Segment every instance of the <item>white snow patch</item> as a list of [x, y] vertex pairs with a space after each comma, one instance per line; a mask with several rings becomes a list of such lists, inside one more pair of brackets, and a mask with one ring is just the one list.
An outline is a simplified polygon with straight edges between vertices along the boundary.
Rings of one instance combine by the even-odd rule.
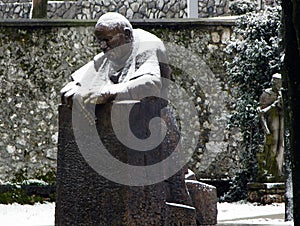
[[35, 184], [43, 186], [50, 185], [48, 183], [41, 180], [35, 179], [30, 179], [23, 181], [22, 184], [27, 185]]
[[9, 205], [0, 204], [0, 212], [1, 226], [15, 226], [19, 225], [26, 226], [53, 226], [54, 222], [55, 203], [50, 203], [30, 205], [22, 205], [14, 203]]
[[242, 203], [236, 202], [238, 203], [218, 203], [218, 223], [225, 224], [237, 224], [272, 225], [285, 225], [294, 226], [293, 222], [284, 222], [285, 210], [285, 203], [276, 203], [269, 205], [261, 205], [249, 203]]
[[175, 203], [172, 203], [166, 202], [167, 205], [178, 207], [184, 208], [191, 209], [195, 210], [195, 208], [187, 205]]
[[[285, 207], [284, 203], [278, 203], [270, 205], [260, 205], [248, 203], [237, 202], [235, 203], [218, 203], [218, 225], [275, 225], [294, 226], [293, 222], [284, 222], [284, 212]], [[18, 225], [27, 226], [53, 226], [54, 224], [55, 203], [50, 203], [30, 205], [22, 205], [13, 203], [15, 204], [7, 205], [0, 204], [0, 212], [1, 226], [14, 226]], [[167, 203], [170, 205], [187, 208], [194, 208], [189, 206], [172, 203]]]
[[267, 189], [272, 189], [278, 186], [281, 186], [283, 184], [281, 183], [266, 183], [267, 187]]

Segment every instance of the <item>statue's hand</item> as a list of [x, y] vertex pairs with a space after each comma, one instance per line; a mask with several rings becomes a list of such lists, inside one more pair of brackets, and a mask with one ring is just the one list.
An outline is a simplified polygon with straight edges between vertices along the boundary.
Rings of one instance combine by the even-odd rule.
[[77, 91], [80, 86], [81, 85], [77, 82], [73, 81], [69, 83], [60, 90], [61, 99], [63, 104], [67, 104], [68, 106], [72, 106], [72, 98]]
[[66, 85], [60, 90], [60, 94], [62, 95], [69, 91], [74, 87], [76, 86], [76, 82], [74, 81], [67, 83], [67, 85]]
[[102, 88], [100, 92], [93, 92], [93, 91], [87, 94], [84, 98], [84, 103], [100, 104], [104, 104], [114, 100], [117, 95], [117, 94], [126, 92], [127, 89], [125, 85], [123, 84], [113, 84], [111, 85], [107, 85]]
[[117, 95], [115, 94], [123, 93], [127, 92], [127, 87], [125, 83], [119, 83], [117, 84], [113, 84], [104, 86], [101, 90], [101, 93], [104, 94]]
[[272, 134], [271, 133], [268, 127], [266, 126], [264, 129], [265, 133], [268, 135]]

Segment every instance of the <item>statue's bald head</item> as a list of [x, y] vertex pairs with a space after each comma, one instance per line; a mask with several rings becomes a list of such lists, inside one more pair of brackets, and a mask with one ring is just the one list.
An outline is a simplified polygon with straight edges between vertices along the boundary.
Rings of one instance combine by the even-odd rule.
[[118, 13], [114, 12], [109, 12], [105, 14], [104, 14], [99, 18], [95, 27], [96, 28], [100, 26], [104, 26], [112, 28], [112, 29], [117, 28], [125, 29], [126, 28], [130, 30], [132, 33], [132, 28], [133, 30], [131, 23], [122, 15]]

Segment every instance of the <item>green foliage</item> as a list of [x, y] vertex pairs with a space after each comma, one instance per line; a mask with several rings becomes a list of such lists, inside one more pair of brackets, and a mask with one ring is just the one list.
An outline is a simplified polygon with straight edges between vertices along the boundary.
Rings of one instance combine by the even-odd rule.
[[[48, 202], [54, 202], [55, 200], [55, 193], [48, 191], [48, 195], [46, 192], [45, 194], [46, 187], [50, 185], [44, 182], [45, 181], [33, 180], [26, 180], [21, 183], [12, 183], [4, 184], [0, 186], [0, 204], [9, 204], [13, 203], [26, 204], [33, 204], [39, 202], [39, 203]], [[37, 192], [32, 192], [32, 188], [30, 191], [30, 187], [35, 188], [35, 190], [38, 186], [43, 192], [40, 194]]]
[[0, 193], [0, 203], [3, 204], [7, 204], [16, 203], [14, 202], [21, 204], [33, 204], [37, 202], [43, 202], [43, 198], [40, 196], [28, 196], [24, 190], [16, 188], [14, 190], [2, 193]]
[[20, 183], [27, 179], [27, 170], [21, 169], [17, 171], [14, 175], [14, 179], [11, 181], [14, 183]]
[[26, 204], [42, 203], [46, 201], [54, 202], [56, 198], [56, 194], [52, 192], [47, 192], [50, 194], [37, 194], [26, 191], [26, 187], [39, 187], [43, 190], [47, 190], [47, 187], [54, 185], [56, 181], [56, 175], [55, 171], [50, 171], [45, 174], [38, 173], [33, 177], [37, 179], [28, 179], [27, 170], [25, 169], [20, 169], [14, 174], [14, 178], [11, 182], [13, 183], [4, 184], [0, 185], [0, 204], [9, 204], [13, 203]]
[[35, 178], [39, 180], [41, 180], [49, 184], [55, 184], [56, 182], [56, 172], [52, 171], [47, 172], [46, 174], [42, 174], [36, 175], [36, 177]]
[[[56, 180], [56, 173], [53, 169], [53, 171], [48, 171], [47, 173], [43, 173], [37, 172], [34, 176], [35, 179], [43, 181], [48, 184], [55, 184]], [[14, 183], [23, 183], [23, 182], [28, 180], [28, 176], [27, 169], [19, 169], [14, 175], [14, 179], [10, 181]]]
[[229, 44], [226, 49], [227, 53], [233, 57], [231, 61], [226, 63], [226, 69], [230, 79], [230, 83], [233, 88], [233, 95], [237, 98], [233, 106], [235, 110], [230, 119], [229, 127], [239, 127], [243, 137], [243, 150], [241, 150], [240, 163], [240, 169], [233, 181], [232, 187], [228, 194], [223, 198], [226, 200], [235, 200], [244, 199], [246, 196], [247, 183], [255, 180], [256, 170], [257, 172], [256, 154], [263, 141], [263, 133], [259, 121], [257, 109], [260, 96], [263, 90], [270, 86], [271, 77], [275, 73], [280, 71], [280, 59], [281, 55], [280, 46], [281, 41], [280, 36], [280, 7], [270, 8], [263, 12], [257, 13], [249, 13], [238, 19], [235, 31], [237, 39]]
[[24, 190], [20, 189], [14, 189], [13, 191], [3, 192], [5, 193], [0, 193], [0, 203], [3, 204], [9, 204], [16, 203], [24, 205], [22, 204], [30, 204], [32, 205], [36, 203], [53, 202], [55, 201], [55, 194], [51, 194], [48, 198], [43, 197], [40, 195], [28, 195]]
[[255, 11], [257, 6], [255, 2], [247, 0], [236, 0], [238, 1], [234, 1], [229, 7], [230, 10], [232, 15], [239, 15], [246, 14], [246, 13]]

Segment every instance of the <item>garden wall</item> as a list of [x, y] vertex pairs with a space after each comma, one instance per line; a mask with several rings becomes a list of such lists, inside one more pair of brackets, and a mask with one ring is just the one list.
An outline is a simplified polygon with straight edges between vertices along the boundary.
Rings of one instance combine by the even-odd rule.
[[[96, 19], [103, 14], [110, 11], [118, 12], [131, 19], [174, 18], [187, 18], [187, 0], [129, 0], [125, 1], [105, 0], [63, 1], [48, 1], [48, 10], [47, 17], [50, 18], [79, 19]], [[231, 15], [229, 6], [237, 0], [190, 0], [193, 1], [198, 1], [198, 17], [201, 18]], [[14, 0], [0, 0], [0, 18], [9, 18], [7, 19], [16, 18], [30, 18], [31, 3], [31, 0], [22, 0], [18, 1]], [[267, 5], [275, 4], [276, 0], [262, 0], [259, 7], [263, 8]]]
[[[48, 1], [48, 18], [82, 19], [97, 19], [101, 15], [109, 11], [116, 11], [122, 14], [128, 18], [185, 18], [187, 17], [187, 0], [178, 1], [176, 0], [156, 0], [158, 1], [140, 0], [117, 1], [109, 0], [87, 0], [83, 1]], [[0, 18], [29, 18], [31, 6], [31, 0], [25, 0], [20, 1], [12, 0], [2, 0], [2, 4], [0, 0]], [[228, 15], [229, 11], [229, 3], [233, 0], [198, 0], [198, 6], [199, 16], [200, 18], [204, 17], [224, 15]]]
[[[96, 21], [26, 20], [0, 21], [0, 90], [1, 94], [0, 103], [1, 107], [0, 116], [0, 181], [6, 181], [19, 180], [27, 178], [41, 178], [55, 175], [58, 127], [57, 126], [57, 112], [60, 101], [59, 91], [70, 79], [70, 74], [93, 58], [99, 51], [93, 35], [93, 27]], [[133, 20], [132, 25], [153, 32], [165, 42], [170, 51], [170, 60], [173, 70], [172, 79], [181, 86], [190, 91], [197, 109], [200, 123], [198, 147], [189, 166], [202, 178], [219, 179], [232, 177], [238, 168], [238, 146], [239, 138], [238, 133], [226, 130], [226, 120], [230, 113], [230, 108], [232, 101], [223, 66], [225, 55], [223, 51], [227, 41], [233, 37], [232, 28], [234, 21], [212, 19], [176, 20]], [[177, 65], [193, 62], [194, 71], [186, 70], [186, 74], [176, 69]], [[176, 45], [191, 53], [191, 58], [184, 57], [171, 46]]]

